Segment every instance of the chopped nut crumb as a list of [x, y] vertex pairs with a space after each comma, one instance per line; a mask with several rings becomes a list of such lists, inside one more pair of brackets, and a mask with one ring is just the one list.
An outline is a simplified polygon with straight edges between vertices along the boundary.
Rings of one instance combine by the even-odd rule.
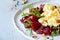
[[37, 36], [33, 35], [32, 36], [33, 38], [37, 38]]
[[22, 0], [22, 3], [25, 4], [27, 3], [27, 0]]

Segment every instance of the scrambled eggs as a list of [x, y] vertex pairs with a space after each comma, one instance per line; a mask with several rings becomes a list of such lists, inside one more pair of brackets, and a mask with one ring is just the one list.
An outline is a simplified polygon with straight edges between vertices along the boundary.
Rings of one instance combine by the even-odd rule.
[[60, 24], [60, 6], [54, 6], [49, 4], [45, 4], [43, 10], [44, 11], [41, 15], [45, 17], [40, 18], [39, 21], [40, 22], [44, 25], [47, 26], [48, 25], [56, 27], [58, 27], [56, 26]]

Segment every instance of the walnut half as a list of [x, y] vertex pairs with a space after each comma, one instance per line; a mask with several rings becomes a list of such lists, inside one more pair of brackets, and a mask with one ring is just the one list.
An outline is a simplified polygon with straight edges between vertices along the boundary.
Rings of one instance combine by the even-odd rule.
[[22, 3], [25, 4], [29, 1], [27, 0], [22, 0]]

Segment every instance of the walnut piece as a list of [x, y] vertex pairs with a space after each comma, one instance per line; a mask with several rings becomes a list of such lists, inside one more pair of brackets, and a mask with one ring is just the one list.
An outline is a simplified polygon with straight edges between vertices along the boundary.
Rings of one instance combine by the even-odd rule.
[[27, 0], [22, 0], [22, 3], [25, 4], [29, 1]]

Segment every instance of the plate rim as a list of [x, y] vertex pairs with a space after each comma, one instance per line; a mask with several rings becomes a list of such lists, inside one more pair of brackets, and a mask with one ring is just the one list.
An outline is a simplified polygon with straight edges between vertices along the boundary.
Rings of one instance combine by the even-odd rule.
[[[17, 12], [22, 11], [25, 7], [21, 7], [23, 8], [17, 10], [13, 18], [13, 24], [14, 26], [20, 34], [23, 34], [21, 35], [30, 40], [36, 40], [31, 37], [25, 35], [17, 26], [15, 20], [15, 16], [19, 13]], [[35, 3], [39, 3], [37, 2], [35, 2], [28, 5], [34, 5]], [[45, 5], [46, 2], [38, 1], [42, 3], [39, 4], [44, 3]], [[49, 2], [47, 2], [47, 3], [48, 3]], [[22, 10], [21, 10], [21, 9], [22, 9]]]

